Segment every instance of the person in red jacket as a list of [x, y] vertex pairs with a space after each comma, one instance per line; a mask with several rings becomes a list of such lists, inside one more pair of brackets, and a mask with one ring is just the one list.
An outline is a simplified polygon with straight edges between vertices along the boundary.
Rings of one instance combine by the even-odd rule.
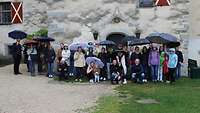
[[168, 64], [168, 55], [166, 53], [164, 57], [163, 68], [163, 74], [165, 78], [167, 83], [169, 82], [169, 77], [168, 73], [169, 75]]

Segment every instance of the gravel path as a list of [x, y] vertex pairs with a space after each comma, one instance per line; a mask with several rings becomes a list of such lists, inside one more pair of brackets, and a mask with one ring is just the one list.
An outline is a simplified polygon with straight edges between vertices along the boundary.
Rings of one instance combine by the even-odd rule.
[[[58, 82], [47, 78], [42, 76], [32, 77], [28, 76], [27, 77], [28, 73], [25, 73], [25, 69], [21, 69], [24, 74], [25, 75], [14, 76], [12, 71], [13, 67], [11, 65], [1, 68], [0, 69], [0, 113], [76, 113], [77, 109], [84, 109], [95, 105], [96, 100], [101, 96], [112, 93], [113, 86], [107, 83], [103, 84], [104, 83], [98, 84], [88, 84], [90, 83], [77, 84]], [[24, 65], [20, 67], [25, 67]]]

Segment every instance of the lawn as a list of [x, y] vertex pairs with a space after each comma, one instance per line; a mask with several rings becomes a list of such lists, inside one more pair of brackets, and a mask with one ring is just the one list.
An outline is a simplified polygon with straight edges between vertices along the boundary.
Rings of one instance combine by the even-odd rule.
[[[200, 79], [198, 80], [192, 80], [188, 78], [182, 78], [182, 79], [178, 81], [173, 85], [168, 84], [164, 83], [155, 83], [157, 84], [152, 83], [144, 84], [142, 85], [130, 83], [128, 85], [124, 85], [120, 86], [115, 89], [118, 93], [116, 96], [106, 96], [99, 99], [97, 107], [95, 109], [94, 113], [200, 113]], [[155, 100], [160, 103], [154, 104], [145, 104], [137, 103], [136, 101], [142, 99], [151, 99]]]

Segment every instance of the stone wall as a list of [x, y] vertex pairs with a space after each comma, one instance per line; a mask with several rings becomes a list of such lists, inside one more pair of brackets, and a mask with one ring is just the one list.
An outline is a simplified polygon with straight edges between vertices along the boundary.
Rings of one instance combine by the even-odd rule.
[[[188, 18], [189, 16], [189, 9], [188, 11], [189, 4], [189, 0], [177, 0], [173, 2], [171, 6], [164, 7], [150, 8], [138, 8], [137, 0], [121, 0], [78, 0], [52, 0], [48, 1], [49, 7], [47, 14], [48, 16], [49, 34], [58, 38], [58, 40], [69, 42], [73, 41], [84, 41], [93, 40], [91, 31], [96, 30], [100, 32], [100, 40], [104, 40], [108, 33], [115, 32], [123, 32], [129, 35], [133, 35], [137, 27], [142, 31], [142, 38], [153, 32], [165, 32], [173, 34], [177, 36], [181, 40], [180, 34], [188, 32], [189, 26]], [[112, 20], [115, 16], [119, 16], [122, 20], [122, 22], [117, 24], [113, 24]]]

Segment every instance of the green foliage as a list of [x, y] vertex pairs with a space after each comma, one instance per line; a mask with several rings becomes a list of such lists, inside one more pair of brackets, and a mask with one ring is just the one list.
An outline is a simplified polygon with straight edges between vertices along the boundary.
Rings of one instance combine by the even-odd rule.
[[[154, 84], [155, 83], [142, 84], [144, 85], [130, 83], [130, 84], [117, 87], [116, 89], [119, 93], [119, 95], [117, 99], [116, 96], [107, 97], [103, 98], [100, 99], [95, 113], [199, 113], [200, 109], [199, 104], [200, 106], [200, 79], [198, 80], [192, 80], [188, 78], [182, 78], [182, 79], [176, 82], [175, 85], [172, 85], [164, 83], [160, 83]], [[140, 100], [141, 99], [153, 99], [159, 102], [159, 104], [145, 104], [137, 103], [136, 100]], [[101, 107], [102, 111], [99, 109]], [[128, 97], [129, 98], [124, 98], [124, 97]]]
[[40, 30], [28, 35], [27, 38], [27, 39], [31, 39], [30, 40], [35, 36], [43, 36], [41, 37], [45, 36], [43, 37], [48, 36], [48, 29], [44, 28], [42, 29], [40, 29]]
[[38, 31], [33, 33], [33, 36], [48, 36], [48, 30], [46, 29], [41, 29]]

